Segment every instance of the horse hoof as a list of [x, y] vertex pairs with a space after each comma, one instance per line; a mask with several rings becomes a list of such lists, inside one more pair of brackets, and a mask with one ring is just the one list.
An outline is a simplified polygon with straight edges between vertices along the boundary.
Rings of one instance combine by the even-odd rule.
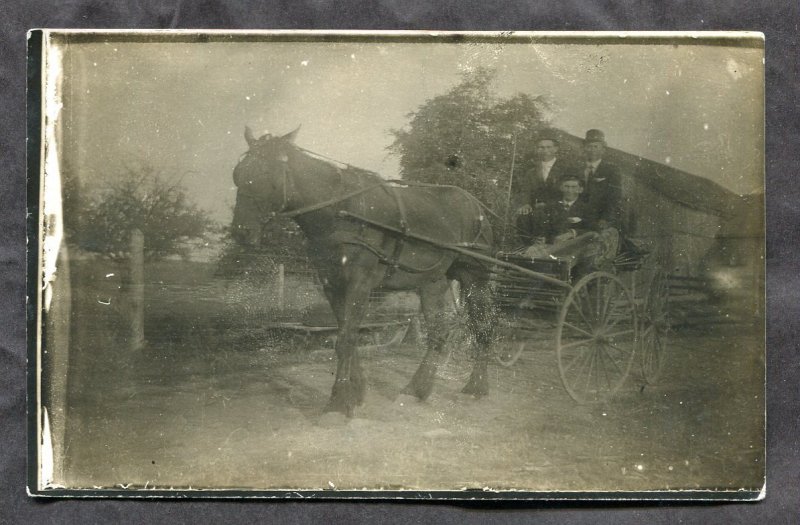
[[412, 383], [405, 387], [401, 392], [402, 395], [412, 396], [416, 398], [420, 401], [425, 401], [429, 397], [432, 392], [432, 385], [428, 386], [420, 385]]
[[405, 406], [412, 406], [418, 404], [419, 400], [416, 396], [410, 393], [403, 391], [393, 400], [393, 403], [398, 406], [404, 407]]
[[324, 428], [337, 428], [345, 426], [350, 420], [343, 414], [337, 411], [326, 411], [317, 419], [317, 426]]
[[330, 400], [322, 412], [327, 413], [334, 412], [342, 414], [348, 418], [352, 418], [354, 414], [355, 408], [354, 404], [344, 402], [340, 400]]
[[476, 398], [480, 398], [484, 397], [488, 395], [488, 387], [484, 386], [476, 385], [469, 383], [460, 391], [464, 394], [470, 395]]

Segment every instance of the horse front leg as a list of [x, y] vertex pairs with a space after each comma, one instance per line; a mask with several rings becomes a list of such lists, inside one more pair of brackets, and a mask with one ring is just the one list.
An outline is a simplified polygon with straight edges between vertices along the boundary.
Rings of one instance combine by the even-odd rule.
[[353, 416], [355, 407], [363, 403], [366, 385], [358, 351], [358, 341], [359, 329], [369, 303], [370, 293], [380, 279], [380, 272], [365, 270], [361, 272], [357, 272], [340, 287], [331, 287], [326, 291], [337, 319], [339, 328], [335, 349], [337, 357], [336, 375], [330, 399], [325, 409], [326, 412], [332, 411], [344, 413], [348, 418]]
[[469, 328], [474, 338], [476, 346], [476, 357], [474, 367], [470, 377], [462, 392], [477, 397], [481, 397], [489, 394], [488, 363], [490, 358], [492, 337], [496, 319], [496, 314], [489, 285], [487, 281], [476, 281], [469, 279], [463, 279], [462, 284], [465, 289], [468, 328]]
[[437, 369], [443, 357], [443, 351], [448, 333], [448, 319], [446, 295], [449, 291], [449, 282], [443, 278], [419, 288], [420, 301], [427, 328], [427, 346], [424, 358], [411, 380], [401, 393], [415, 396], [421, 400], [426, 400], [432, 391]]
[[343, 413], [348, 417], [352, 417], [355, 407], [363, 403], [365, 391], [365, 382], [357, 346], [358, 340], [359, 328], [364, 315], [369, 296], [369, 292], [357, 296], [352, 293], [346, 294], [340, 303], [342, 312], [339, 316], [339, 328], [335, 349], [337, 357], [337, 365], [335, 379], [330, 399], [325, 409], [326, 412], [334, 411]]

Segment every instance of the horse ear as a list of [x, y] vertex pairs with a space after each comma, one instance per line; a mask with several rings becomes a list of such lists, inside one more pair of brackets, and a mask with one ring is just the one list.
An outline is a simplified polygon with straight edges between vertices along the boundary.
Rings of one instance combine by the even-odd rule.
[[281, 139], [285, 140], [293, 144], [299, 131], [301, 126], [299, 125], [296, 129], [289, 133], [281, 137]]
[[253, 146], [257, 139], [254, 136], [252, 130], [249, 126], [245, 126], [245, 129], [244, 136], [249, 146]]

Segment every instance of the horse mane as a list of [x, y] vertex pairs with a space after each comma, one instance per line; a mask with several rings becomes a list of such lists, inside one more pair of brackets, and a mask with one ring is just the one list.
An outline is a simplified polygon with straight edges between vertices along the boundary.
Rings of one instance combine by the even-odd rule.
[[358, 167], [306, 149], [296, 145], [293, 146], [304, 160], [309, 160], [326, 166], [331, 169], [342, 178], [344, 183], [344, 177], [348, 177], [351, 181], [362, 182], [380, 182], [386, 180], [376, 172]]

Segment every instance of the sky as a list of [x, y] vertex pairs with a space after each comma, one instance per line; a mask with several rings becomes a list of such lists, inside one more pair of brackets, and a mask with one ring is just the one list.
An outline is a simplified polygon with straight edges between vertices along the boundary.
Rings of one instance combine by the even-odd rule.
[[701, 45], [634, 44], [598, 45], [588, 42], [579, 44], [549, 43], [487, 43], [483, 44], [254, 42], [174, 43], [116, 42], [72, 43], [63, 46], [63, 137], [65, 164], [90, 188], [124, 165], [146, 162], [159, 171], [179, 177], [195, 201], [221, 222], [229, 222], [235, 195], [231, 172], [247, 146], [243, 137], [245, 124], [259, 133], [284, 134], [301, 125], [297, 145], [390, 178], [398, 176], [398, 160], [385, 149], [394, 140], [388, 131], [408, 124], [410, 112], [459, 83], [463, 73], [482, 66], [497, 70], [493, 88], [499, 98], [521, 93], [549, 96], [556, 104], [552, 125], [581, 137], [588, 128], [604, 129], [608, 145], [705, 177], [739, 194], [763, 190], [763, 52], [758, 49]]

